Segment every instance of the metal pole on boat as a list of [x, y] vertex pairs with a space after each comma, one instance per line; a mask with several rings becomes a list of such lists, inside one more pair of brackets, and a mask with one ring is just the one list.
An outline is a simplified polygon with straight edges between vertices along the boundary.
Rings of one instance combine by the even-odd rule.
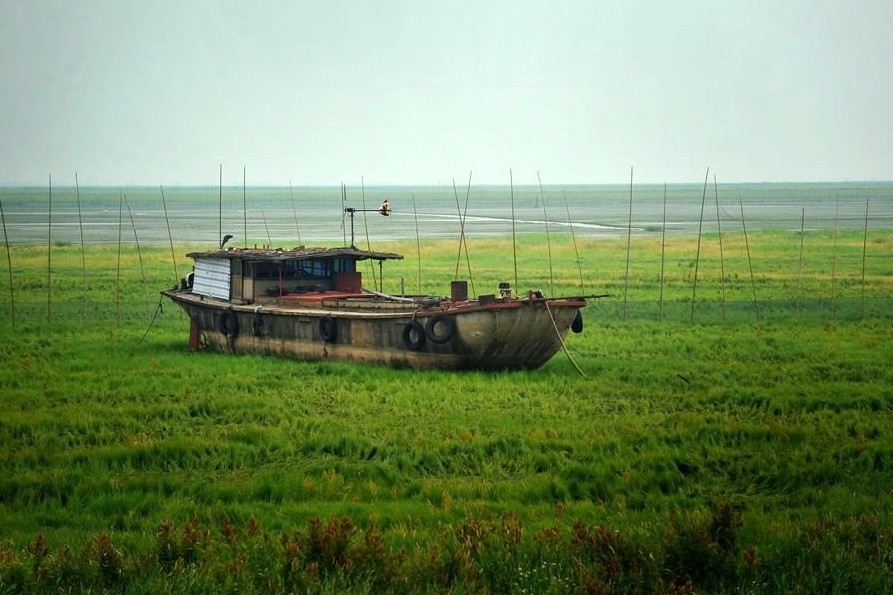
[[412, 194], [412, 199], [415, 223], [417, 246], [417, 278], [418, 284], [417, 293], [421, 294], [421, 258], [420, 243], [418, 219], [415, 197]]
[[510, 191], [511, 203], [512, 225], [512, 238], [513, 254], [514, 276], [514, 286], [517, 291], [518, 283], [517, 254], [516, 245], [516, 232], [515, 209], [513, 185], [513, 177], [512, 170], [511, 167], [509, 171], [510, 179]]
[[539, 171], [537, 174], [541, 196], [543, 200], [543, 209], [547, 243], [547, 248], [549, 260], [550, 286], [550, 293], [554, 295], [554, 278], [552, 258], [551, 244], [549, 230], [549, 225], [545, 198]]
[[219, 171], [219, 182], [218, 205], [218, 245], [222, 247], [223, 238], [222, 229], [222, 164], [220, 164]]
[[248, 246], [247, 229], [247, 208], [246, 185], [246, 169], [243, 164], [243, 245]]

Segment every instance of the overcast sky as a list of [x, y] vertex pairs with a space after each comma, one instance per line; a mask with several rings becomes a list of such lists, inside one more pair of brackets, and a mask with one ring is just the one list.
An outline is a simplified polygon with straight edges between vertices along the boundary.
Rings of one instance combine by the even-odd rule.
[[0, 186], [23, 184], [73, 184], [76, 171], [81, 184], [216, 184], [222, 163], [225, 184], [241, 184], [244, 165], [249, 185], [359, 184], [441, 184], [453, 180], [508, 184], [510, 167], [516, 183], [536, 183], [537, 171], [545, 183], [628, 183], [631, 165], [637, 182], [697, 182], [709, 166], [720, 182], [893, 180], [893, 3], [889, 0], [679, 0], [670, 2], [605, 0], [346, 1], [11, 0], [0, 3]]

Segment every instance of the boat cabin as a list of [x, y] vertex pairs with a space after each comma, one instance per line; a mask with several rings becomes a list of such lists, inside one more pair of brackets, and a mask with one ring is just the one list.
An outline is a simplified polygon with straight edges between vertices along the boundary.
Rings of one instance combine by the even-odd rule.
[[355, 248], [307, 248], [302, 246], [290, 249], [250, 249], [230, 248], [204, 252], [194, 252], [187, 255], [194, 260], [194, 270], [186, 280], [186, 284], [193, 294], [241, 303], [265, 303], [275, 301], [284, 296], [298, 294], [330, 292], [357, 294], [362, 292], [362, 274], [357, 269], [357, 262], [365, 260], [381, 261], [404, 258], [400, 254], [368, 251]]

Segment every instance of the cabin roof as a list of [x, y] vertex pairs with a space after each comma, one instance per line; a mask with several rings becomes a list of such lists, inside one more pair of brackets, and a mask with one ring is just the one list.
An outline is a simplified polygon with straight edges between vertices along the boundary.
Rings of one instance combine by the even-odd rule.
[[233, 260], [278, 262], [296, 260], [347, 258], [358, 260], [370, 259], [379, 261], [397, 259], [403, 259], [403, 255], [394, 253], [370, 251], [347, 247], [300, 247], [267, 249], [263, 248], [229, 248], [200, 252], [187, 253], [187, 256], [193, 259], [201, 258], [206, 259], [226, 259]]

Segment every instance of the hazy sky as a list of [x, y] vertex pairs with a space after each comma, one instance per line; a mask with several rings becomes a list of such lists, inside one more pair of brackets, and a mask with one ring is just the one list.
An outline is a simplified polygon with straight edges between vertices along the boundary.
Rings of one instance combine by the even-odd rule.
[[244, 165], [249, 184], [365, 184], [448, 183], [452, 180], [507, 184], [510, 167], [516, 183], [535, 183], [538, 171], [545, 183], [625, 183], [633, 165], [637, 182], [699, 181], [708, 165], [720, 181], [889, 180], [893, 178], [893, 7], [891, 0], [702, 0], [652, 1], [591, 0], [359, 1], [4, 0], [0, 6], [0, 185], [45, 184], [49, 173], [58, 185], [83, 184], [216, 184], [221, 163], [226, 184], [241, 184]]

